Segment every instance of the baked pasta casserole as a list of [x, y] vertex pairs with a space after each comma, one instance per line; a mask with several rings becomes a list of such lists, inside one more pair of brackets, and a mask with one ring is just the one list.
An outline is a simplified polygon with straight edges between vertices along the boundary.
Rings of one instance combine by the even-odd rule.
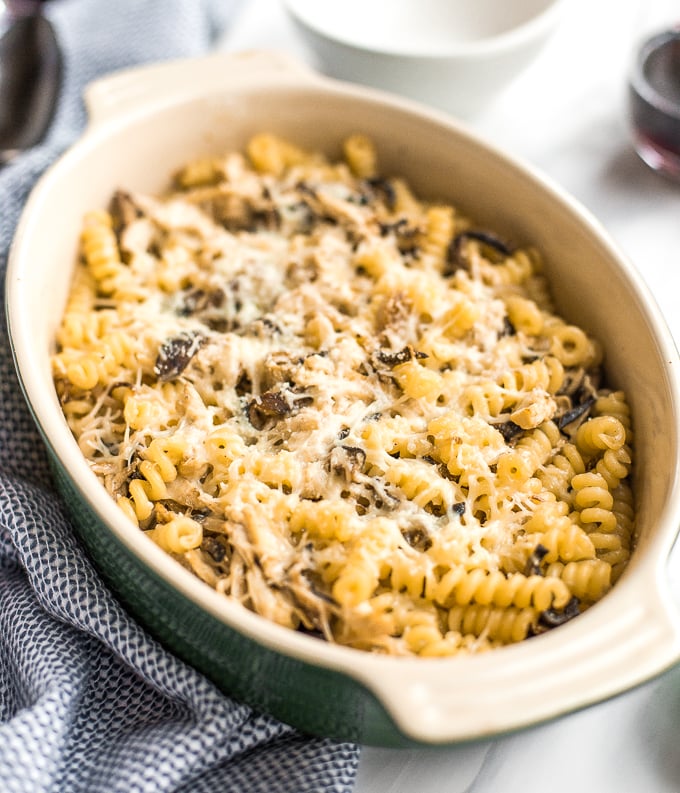
[[130, 521], [206, 584], [269, 620], [346, 646], [395, 655], [445, 656], [478, 652], [536, 636], [575, 617], [608, 593], [629, 560], [634, 533], [634, 508], [630, 483], [632, 436], [629, 410], [623, 392], [607, 388], [601, 376], [602, 350], [595, 338], [554, 311], [538, 251], [502, 238], [450, 204], [417, 197], [404, 179], [380, 172], [374, 144], [361, 133], [346, 138], [337, 159], [306, 151], [267, 132], [251, 138], [244, 151], [187, 163], [163, 196], [116, 191], [107, 210], [93, 210], [84, 218], [80, 256], [53, 358], [54, 381], [66, 419], [90, 466]]

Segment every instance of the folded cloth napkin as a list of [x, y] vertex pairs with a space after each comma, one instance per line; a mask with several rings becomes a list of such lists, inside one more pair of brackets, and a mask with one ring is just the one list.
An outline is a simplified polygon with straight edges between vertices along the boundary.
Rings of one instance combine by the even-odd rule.
[[[54, 490], [42, 445], [23, 400], [14, 374], [3, 315], [0, 330], [0, 789], [3, 793], [176, 791], [197, 792], [351, 791], [355, 778], [359, 751], [354, 745], [307, 737], [222, 695], [209, 681], [160, 647], [131, 619], [101, 581], [73, 535], [64, 507]], [[64, 83], [56, 117], [44, 143], [0, 171], [0, 275], [4, 284], [8, 248], [22, 205], [37, 177], [78, 135], [85, 121], [81, 98], [82, 86], [102, 73], [144, 61], [192, 55], [205, 51], [236, 6], [227, 0], [62, 0], [47, 7], [64, 51]]]

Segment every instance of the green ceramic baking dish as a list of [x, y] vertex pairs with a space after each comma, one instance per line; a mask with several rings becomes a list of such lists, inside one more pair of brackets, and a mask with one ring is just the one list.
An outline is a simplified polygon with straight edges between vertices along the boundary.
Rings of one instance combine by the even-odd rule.
[[[26, 205], [12, 248], [7, 278], [7, 306], [11, 339], [22, 388], [48, 448], [56, 478], [78, 533], [100, 571], [129, 610], [159, 640], [233, 696], [308, 732], [380, 745], [447, 744], [491, 736], [550, 719], [620, 693], [664, 671], [680, 658], [680, 622], [668, 588], [667, 560], [680, 523], [678, 475], [679, 361], [673, 342], [644, 283], [597, 222], [569, 196], [528, 167], [499, 152], [444, 115], [380, 93], [325, 79], [273, 53], [244, 53], [162, 64], [111, 75], [92, 85], [86, 95], [91, 121], [83, 136], [40, 180]], [[87, 209], [104, 206], [117, 186], [140, 191], [160, 191], [172, 171], [192, 157], [240, 148], [253, 133], [267, 129], [334, 155], [343, 136], [359, 130], [375, 138], [385, 170], [404, 174], [419, 193], [448, 199], [482, 222], [513, 238], [530, 241], [543, 250], [559, 311], [604, 341], [609, 379], [629, 395], [636, 435], [637, 548], [625, 573], [606, 597], [576, 620], [530, 641], [477, 656], [436, 659], [393, 658], [341, 647], [272, 624], [216, 593], [159, 549], [120, 513], [88, 467], [63, 418], [51, 378], [50, 357], [69, 286], [82, 215]]]

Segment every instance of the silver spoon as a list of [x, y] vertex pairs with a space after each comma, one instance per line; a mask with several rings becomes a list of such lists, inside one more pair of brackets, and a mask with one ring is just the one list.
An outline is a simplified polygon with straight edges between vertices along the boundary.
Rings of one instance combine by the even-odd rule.
[[19, 153], [34, 146], [42, 140], [53, 116], [61, 82], [62, 56], [53, 27], [42, 12], [43, 0], [5, 0], [6, 9], [3, 24], [4, 31], [0, 39], [0, 165], [6, 164]]

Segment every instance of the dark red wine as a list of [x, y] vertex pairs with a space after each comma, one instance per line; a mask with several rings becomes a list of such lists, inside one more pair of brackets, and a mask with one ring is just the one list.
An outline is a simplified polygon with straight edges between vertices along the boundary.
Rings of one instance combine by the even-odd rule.
[[657, 35], [648, 40], [641, 48], [635, 63], [629, 86], [629, 101], [631, 120], [636, 150], [643, 160], [654, 169], [680, 178], [680, 29], [675, 29]]

